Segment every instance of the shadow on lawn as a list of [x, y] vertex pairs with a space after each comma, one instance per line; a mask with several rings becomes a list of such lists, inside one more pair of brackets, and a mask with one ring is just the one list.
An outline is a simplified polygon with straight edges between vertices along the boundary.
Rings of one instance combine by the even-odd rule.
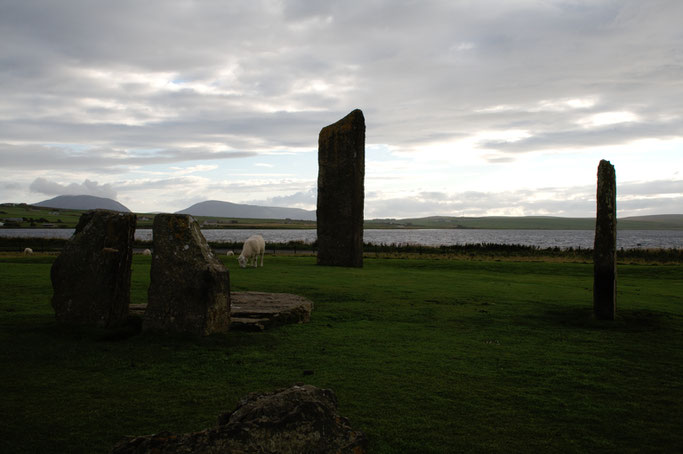
[[610, 330], [624, 332], [634, 332], [655, 331], [659, 330], [673, 318], [673, 315], [668, 313], [643, 309], [639, 310], [617, 310], [616, 318], [612, 321], [599, 320], [595, 318], [593, 313], [592, 308], [577, 308], [560, 308], [548, 310], [534, 318], [544, 320], [551, 323], [566, 327], [581, 328], [595, 330]]
[[51, 320], [47, 320], [43, 323], [35, 325], [30, 330], [22, 329], [23, 332], [31, 331], [34, 336], [42, 337], [41, 342], [48, 342], [55, 345], [77, 343], [98, 349], [97, 344], [117, 344], [150, 349], [150, 352], [170, 345], [177, 349], [190, 349], [197, 348], [211, 350], [237, 350], [243, 347], [252, 348], [268, 351], [277, 343], [277, 332], [248, 332], [237, 330], [232, 330], [225, 334], [217, 333], [207, 336], [197, 336], [190, 333], [148, 332], [142, 331], [142, 318], [136, 315], [131, 315], [125, 322], [109, 328], [72, 324], [61, 324]]

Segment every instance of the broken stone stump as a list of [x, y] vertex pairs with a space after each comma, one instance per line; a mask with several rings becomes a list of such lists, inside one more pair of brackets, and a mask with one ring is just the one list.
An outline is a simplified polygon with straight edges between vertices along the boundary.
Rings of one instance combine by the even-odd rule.
[[298, 454], [302, 453], [319, 454], [335, 453], [344, 454], [362, 454], [367, 452], [367, 439], [362, 432], [352, 430], [347, 419], [338, 414], [336, 396], [331, 390], [323, 389], [310, 385], [296, 385], [289, 388], [262, 394], [252, 393], [241, 399], [233, 412], [218, 416], [218, 427], [187, 434], [175, 434], [164, 432], [158, 434], [136, 437], [127, 437], [118, 442], [113, 449], [112, 454], [134, 454], [160, 452], [168, 454], [185, 453], [257, 453]]
[[356, 109], [339, 121], [322, 129], [319, 135], [319, 144], [318, 157], [319, 163], [317, 209], [317, 237], [318, 243], [317, 264], [322, 265], [363, 267], [363, 221], [364, 199], [365, 143], [365, 120], [361, 110]]
[[598, 169], [597, 192], [597, 206], [594, 248], [594, 275], [593, 298], [594, 314], [596, 318], [603, 320], [614, 320], [616, 309], [616, 250], [617, 228], [616, 199], [616, 178], [614, 166], [608, 161], [601, 160]]
[[[309, 321], [313, 306], [313, 302], [306, 298], [295, 294], [255, 292], [231, 292], [230, 299], [230, 330], [260, 331], [286, 324], [305, 323]], [[129, 313], [143, 318], [148, 304], [130, 304]]]
[[229, 272], [213, 254], [203, 235], [197, 222], [190, 215], [172, 214], [159, 214], [155, 216], [153, 227], [153, 250], [148, 301], [143, 320], [143, 331], [152, 330], [207, 335], [228, 330], [230, 321], [230, 293]]
[[82, 214], [73, 235], [53, 264], [51, 270], [51, 278], [53, 294], [51, 303], [55, 311], [56, 319], [60, 322], [94, 325], [104, 327], [110, 327], [126, 320], [129, 311], [132, 250], [136, 221], [136, 214], [101, 210], [93, 210]]
[[313, 302], [302, 296], [284, 293], [246, 292], [232, 292], [231, 297], [231, 329], [258, 331], [286, 324], [303, 323], [308, 322], [313, 308]]

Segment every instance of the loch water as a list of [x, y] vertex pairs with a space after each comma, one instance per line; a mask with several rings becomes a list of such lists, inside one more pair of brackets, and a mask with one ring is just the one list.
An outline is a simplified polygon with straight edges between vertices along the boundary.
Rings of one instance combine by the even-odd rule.
[[[513, 230], [491, 229], [366, 229], [364, 233], [364, 243], [396, 245], [408, 244], [430, 246], [473, 244], [511, 244], [533, 246], [544, 248], [552, 247], [567, 248], [593, 248], [594, 230]], [[241, 243], [252, 234], [261, 234], [267, 242], [284, 243], [291, 241], [314, 242], [317, 236], [314, 229], [273, 230], [269, 229], [207, 229], [201, 231], [208, 241]], [[636, 248], [683, 248], [683, 230], [619, 230], [617, 234], [617, 248], [631, 249]], [[20, 237], [69, 238], [75, 229], [0, 229], [0, 237]], [[140, 229], [135, 232], [136, 239], [152, 240], [152, 229]]]

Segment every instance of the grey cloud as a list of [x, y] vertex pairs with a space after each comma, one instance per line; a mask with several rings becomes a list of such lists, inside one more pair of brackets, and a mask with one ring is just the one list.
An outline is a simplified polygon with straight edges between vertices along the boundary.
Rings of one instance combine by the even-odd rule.
[[18, 183], [14, 182], [1, 182], [2, 188], [9, 190], [17, 190], [22, 188], [22, 185]]
[[138, 181], [126, 181], [120, 182], [116, 185], [121, 191], [130, 192], [164, 190], [171, 190], [185, 186], [194, 180], [190, 177], [177, 177], [173, 178], [167, 178], [152, 180], [154, 179], [146, 179]]
[[[175, 147], [177, 143], [204, 142], [222, 143], [233, 149], [252, 149], [257, 145], [265, 148], [276, 147], [317, 147], [317, 134], [327, 120], [319, 118], [321, 114], [277, 112], [256, 117], [255, 115], [215, 114], [209, 113], [202, 119], [189, 116], [182, 120], [171, 120], [155, 122], [148, 125], [135, 126], [111, 122], [90, 124], [74, 121], [70, 122], [58, 119], [21, 119], [0, 121], [0, 135], [4, 140], [17, 142], [28, 141], [39, 143], [100, 143], [106, 140], [112, 147], [135, 148], [164, 148]], [[336, 118], [328, 114], [330, 124], [347, 113], [335, 113]]]
[[489, 155], [491, 156], [486, 156], [485, 159], [489, 162], [495, 164], [502, 164], [509, 163], [514, 161], [514, 158], [509, 156], [495, 156]]
[[[239, 193], [262, 194], [267, 195], [273, 192], [292, 192], [297, 193], [307, 189], [310, 185], [310, 181], [305, 181], [283, 179], [279, 180], [266, 180], [259, 182], [233, 183], [228, 180], [215, 182], [208, 185], [208, 189], [217, 191], [221, 191], [228, 195], [232, 193]], [[249, 203], [256, 203], [256, 199]], [[273, 201], [272, 197], [267, 199]], [[262, 201], [266, 199], [259, 199]]]
[[[543, 200], [534, 197], [536, 191], [527, 189], [498, 192], [489, 192], [467, 191], [460, 193], [425, 192], [406, 198], [383, 199], [379, 193], [366, 194], [366, 218], [401, 218], [437, 215], [454, 216], [484, 216], [492, 212], [510, 215], [548, 215], [572, 217], [592, 217], [595, 212], [595, 186], [578, 186], [576, 187], [542, 188], [537, 191], [551, 195]], [[683, 205], [683, 180], [673, 181], [663, 180], [648, 182], [626, 182], [618, 185], [617, 207], [620, 214], [628, 215], [666, 213], [678, 213]]]
[[283, 8], [283, 12], [286, 18], [296, 20], [305, 20], [314, 17], [325, 17], [331, 15], [336, 3], [338, 5], [342, 2], [322, 2], [315, 0], [288, 0], [282, 4]]
[[[215, 49], [216, 43], [211, 41], [212, 36], [223, 38], [220, 45], [227, 52], [239, 39], [259, 15], [263, 18], [268, 16], [267, 9], [258, 1], [240, 4], [225, 4], [221, 3], [189, 4], [182, 2], [168, 2], [150, 1], [143, 4], [132, 1], [122, 1], [115, 4], [97, 1], [87, 3], [66, 0], [55, 6], [50, 2], [16, 2], [3, 6], [2, 25], [24, 42], [55, 54], [91, 63], [115, 63], [121, 61], [141, 67], [160, 69], [173, 69], [179, 63], [190, 67], [205, 64], [208, 54], [201, 50], [207, 46]], [[214, 53], [212, 58], [218, 60], [218, 56]]]
[[164, 150], [139, 150], [89, 149], [71, 148], [60, 146], [20, 146], [0, 144], [0, 164], [3, 168], [22, 169], [33, 169], [37, 165], [48, 166], [54, 169], [78, 169], [109, 173], [123, 170], [122, 167], [136, 166], [150, 164], [177, 163], [193, 161], [231, 159], [257, 156], [256, 152], [241, 152], [235, 151], [213, 152], [202, 149]]
[[[640, 138], [682, 138], [683, 99], [680, 88], [683, 2], [677, 0], [588, 2], [556, 0], [543, 2], [481, 0], [477, 2], [387, 0], [331, 2], [304, 0], [277, 2], [255, 0], [227, 2], [144, 1], [94, 2], [4, 1], [0, 18], [0, 137], [10, 145], [0, 146], [0, 164], [4, 168], [49, 171], [70, 168], [102, 173], [121, 172], [126, 167], [201, 160], [230, 159], [294, 147], [315, 149], [319, 130], [359, 106], [366, 114], [368, 142], [418, 152], [423, 144], [461, 139], [483, 130], [518, 129], [530, 131], [531, 137], [514, 142], [489, 142], [479, 145], [492, 151], [489, 162], [503, 165], [527, 151], [623, 144]], [[586, 114], [621, 110], [637, 113], [641, 122], [587, 130], [575, 125]], [[595, 106], [554, 111], [533, 109], [545, 100], [594, 97]], [[204, 143], [221, 144], [230, 151], [214, 153], [202, 147]], [[137, 76], [151, 75], [160, 78], [152, 88]], [[75, 144], [85, 151], [80, 153], [54, 144]], [[498, 112], [485, 110], [502, 104], [511, 108]], [[145, 155], [135, 152], [142, 149], [158, 150]], [[184, 89], [170, 89], [174, 82]]]
[[661, 197], [642, 199], [619, 201], [617, 205], [618, 210], [627, 212], [629, 216], [664, 214], [679, 214], [683, 205], [683, 196], [676, 197]]
[[302, 191], [286, 196], [280, 196], [271, 198], [272, 203], [276, 206], [281, 206], [285, 207], [288, 206], [311, 205], [316, 205], [317, 201], [317, 189], [311, 189], [307, 191]]
[[552, 132], [544, 132], [525, 139], [514, 141], [489, 141], [480, 145], [484, 148], [507, 152], [525, 152], [553, 148], [581, 148], [624, 144], [637, 139], [655, 138], [664, 139], [679, 137], [683, 134], [683, 127], [678, 122], [665, 124], [651, 124], [629, 123], [612, 125], [590, 129], [578, 129]]
[[307, 209], [314, 209], [317, 203], [317, 188], [311, 188], [304, 191], [299, 191], [289, 195], [283, 196], [277, 196], [262, 200], [256, 200], [250, 203], [260, 205], [282, 207], [299, 207]]
[[88, 195], [114, 199], [116, 198], [117, 193], [110, 184], [103, 184], [101, 185], [97, 182], [86, 179], [83, 183], [79, 184], [73, 183], [66, 185], [62, 184], [42, 178], [36, 178], [30, 185], [30, 192], [40, 193], [48, 195]]
[[[663, 195], [674, 194], [683, 195], [683, 180], [656, 180], [658, 181], [638, 182], [630, 182], [623, 184], [618, 184], [617, 189], [619, 195]], [[677, 211], [681, 210], [680, 206]]]
[[423, 192], [419, 193], [419, 199], [425, 199], [435, 201], [440, 201], [447, 200], [450, 198], [448, 194], [441, 192]]
[[[465, 7], [453, 2], [426, 2], [418, 7], [410, 2], [340, 3], [286, 2], [282, 11], [251, 2], [227, 4], [156, 2], [104, 4], [64, 1], [55, 9], [44, 3], [17, 3], [5, 9], [3, 25], [17, 42], [52, 55], [43, 68], [37, 66], [14, 79], [15, 84], [21, 81], [52, 87], [51, 96], [37, 95], [46, 108], [64, 96], [96, 96], [104, 89], [91, 81], [70, 79], [66, 67], [76, 65], [114, 70], [178, 72], [182, 80], [204, 79], [236, 89], [236, 97], [210, 96], [192, 92], [143, 94], [143, 101], [182, 113], [182, 120], [139, 128], [87, 127], [81, 140], [93, 140], [103, 130], [111, 142], [139, 140], [145, 142], [182, 130], [186, 138], [226, 132], [260, 137], [266, 143], [296, 144], [316, 142], [304, 139], [302, 123], [318, 128], [358, 105], [370, 111], [368, 139], [397, 144], [466, 134], [489, 123], [468, 118], [478, 106], [599, 93], [605, 100], [626, 96], [646, 109], [670, 96], [650, 97], [652, 91], [674, 89], [681, 68], [666, 62], [673, 40], [665, 31], [671, 29], [648, 9], [635, 2], [583, 4], [556, 2], [540, 7], [513, 3], [483, 2]], [[250, 106], [259, 101], [279, 101], [285, 109], [290, 98], [316, 109], [335, 110], [335, 114], [277, 115], [249, 112]], [[292, 88], [304, 77], [316, 78], [341, 89], [344, 73], [351, 80], [350, 92], [336, 95], [306, 93], [292, 97]], [[293, 30], [288, 26], [313, 18], [333, 18], [317, 28]], [[103, 93], [129, 102], [141, 94], [127, 88]], [[56, 122], [50, 134], [67, 135], [78, 128], [75, 124]], [[234, 66], [234, 79], [223, 83], [215, 73], [225, 64]], [[645, 46], [630, 35], [635, 26], [656, 41]], [[535, 129], [543, 114], [519, 120], [517, 126]], [[566, 137], [542, 134], [542, 147]], [[467, 52], [452, 51], [465, 42], [474, 46]], [[653, 88], [651, 74], [657, 74], [662, 89]], [[607, 58], [612, 49], [629, 50], [628, 59], [620, 52]], [[517, 150], [507, 144], [492, 144], [511, 152]], [[37, 128], [28, 128], [22, 137], [33, 136]], [[12, 59], [26, 53], [19, 45]], [[651, 68], [652, 73], [643, 74], [639, 67]], [[658, 70], [668, 66], [668, 75]], [[31, 64], [25, 59], [18, 68]], [[241, 100], [239, 108], [230, 104]], [[642, 65], [643, 57], [652, 64]], [[658, 46], [654, 57], [651, 46]]]

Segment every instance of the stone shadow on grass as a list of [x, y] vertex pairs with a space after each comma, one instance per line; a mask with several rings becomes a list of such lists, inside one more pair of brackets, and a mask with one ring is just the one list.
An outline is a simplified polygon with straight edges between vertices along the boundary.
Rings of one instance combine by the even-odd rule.
[[624, 332], [633, 332], [656, 331], [662, 329], [665, 324], [675, 316], [668, 313], [643, 309], [635, 310], [628, 310], [620, 309], [613, 321], [607, 320], [597, 320], [591, 307], [579, 308], [573, 307], [571, 308], [562, 308], [550, 309], [535, 317], [550, 323], [568, 327], [601, 330], [608, 330]]
[[98, 342], [112, 342], [123, 341], [131, 338], [140, 335], [142, 331], [142, 318], [136, 315], [129, 315], [126, 319], [108, 327], [92, 326], [80, 324], [66, 323], [47, 323], [40, 327], [37, 327], [34, 331], [43, 333], [51, 337], [62, 340], [84, 340]]

